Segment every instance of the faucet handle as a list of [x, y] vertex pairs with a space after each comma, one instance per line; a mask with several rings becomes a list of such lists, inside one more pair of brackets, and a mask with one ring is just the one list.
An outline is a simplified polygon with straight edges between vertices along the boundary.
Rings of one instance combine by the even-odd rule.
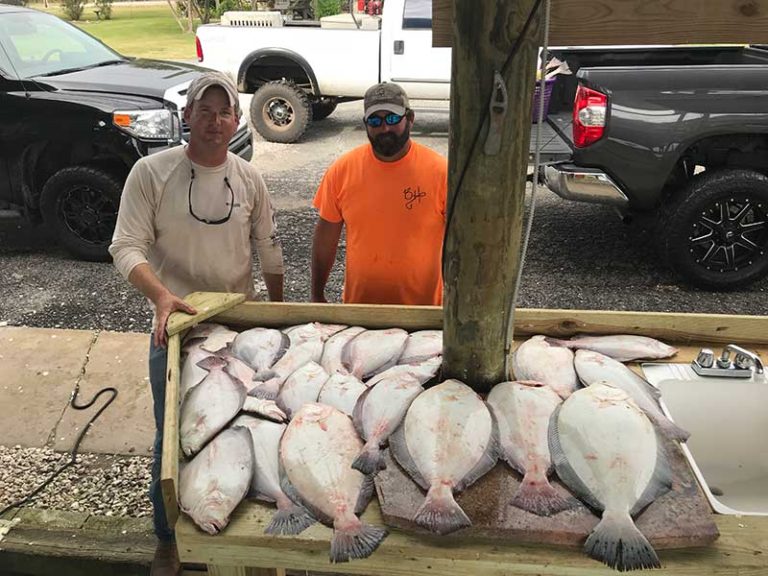
[[728, 359], [729, 353], [734, 352], [735, 356], [733, 364], [737, 369], [748, 369], [752, 366], [754, 366], [755, 374], [764, 374], [764, 366], [758, 354], [750, 351], [734, 344], [729, 344], [724, 347], [722, 355], [723, 358]]
[[702, 348], [699, 352], [696, 359], [696, 363], [700, 366], [704, 368], [709, 368], [713, 367], [714, 363], [714, 353], [711, 349], [707, 348]]

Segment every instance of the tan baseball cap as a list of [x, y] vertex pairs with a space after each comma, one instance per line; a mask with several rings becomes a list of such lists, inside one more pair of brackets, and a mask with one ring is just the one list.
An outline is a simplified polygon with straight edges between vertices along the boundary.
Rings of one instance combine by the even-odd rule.
[[382, 111], [392, 112], [400, 115], [404, 115], [409, 107], [409, 100], [404, 90], [399, 85], [394, 83], [383, 82], [370, 87], [366, 92], [364, 98], [364, 119], [366, 119], [375, 112]]
[[227, 75], [218, 71], [207, 71], [202, 74], [191, 82], [187, 91], [187, 106], [201, 99], [208, 88], [215, 86], [222, 88], [228, 96], [230, 105], [234, 108], [238, 116], [241, 114], [238, 91], [232, 79]]

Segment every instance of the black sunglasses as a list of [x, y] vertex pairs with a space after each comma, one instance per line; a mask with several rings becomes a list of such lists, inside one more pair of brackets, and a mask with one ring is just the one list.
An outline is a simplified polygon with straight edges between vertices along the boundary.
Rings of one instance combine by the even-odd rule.
[[234, 205], [234, 193], [226, 175], [224, 178], [224, 182], [230, 193], [229, 211], [226, 217], [215, 220], [211, 220], [198, 217], [194, 212], [192, 206], [191, 194], [192, 192], [192, 187], [195, 177], [195, 173], [193, 168], [191, 168], [191, 176], [188, 194], [189, 211], [191, 216], [200, 222], [210, 225], [219, 225], [228, 221], [231, 217]]
[[378, 128], [384, 123], [390, 126], [396, 125], [400, 123], [404, 115], [401, 115], [393, 113], [390, 113], [383, 117], [371, 115], [366, 119], [363, 120], [367, 125], [374, 128]]

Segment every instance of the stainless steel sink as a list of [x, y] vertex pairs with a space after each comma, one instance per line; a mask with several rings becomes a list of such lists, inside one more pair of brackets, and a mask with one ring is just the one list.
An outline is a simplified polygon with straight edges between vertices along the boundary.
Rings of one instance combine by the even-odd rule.
[[682, 448], [713, 509], [718, 513], [741, 515], [768, 515], [768, 382], [762, 374], [752, 374], [751, 378], [739, 379], [698, 376], [688, 364], [661, 364], [649, 363], [641, 365], [646, 379], [662, 392], [661, 406], [666, 415], [692, 434]]

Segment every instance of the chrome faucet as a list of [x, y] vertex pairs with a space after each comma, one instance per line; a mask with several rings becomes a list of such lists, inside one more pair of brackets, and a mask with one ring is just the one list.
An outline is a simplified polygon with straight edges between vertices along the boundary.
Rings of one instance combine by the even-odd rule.
[[[753, 374], [762, 376], [764, 372], [764, 367], [759, 355], [734, 344], [727, 344], [723, 349], [721, 355], [716, 359], [712, 350], [704, 347], [690, 365], [699, 376], [710, 376], [734, 378], [750, 378]], [[733, 360], [730, 358], [733, 352]]]

